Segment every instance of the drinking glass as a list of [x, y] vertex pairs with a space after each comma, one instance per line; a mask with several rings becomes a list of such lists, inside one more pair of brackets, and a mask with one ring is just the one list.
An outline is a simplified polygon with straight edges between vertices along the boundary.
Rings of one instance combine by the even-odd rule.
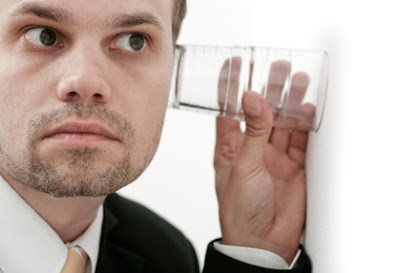
[[283, 128], [313, 131], [317, 131], [321, 123], [327, 90], [328, 78], [328, 56], [326, 52], [320, 51], [251, 47], [236, 47], [189, 45], [178, 45], [176, 49], [174, 73], [172, 79], [170, 96], [168, 105], [173, 108], [198, 112], [233, 118], [239, 120], [245, 120], [241, 102], [244, 92], [251, 90], [259, 93], [266, 98], [273, 112], [274, 120], [273, 126]]

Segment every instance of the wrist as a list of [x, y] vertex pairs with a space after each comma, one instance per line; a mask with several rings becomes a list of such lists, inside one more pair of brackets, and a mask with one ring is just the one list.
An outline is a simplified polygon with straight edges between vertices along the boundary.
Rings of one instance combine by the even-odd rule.
[[229, 238], [223, 237], [220, 244], [226, 245], [252, 248], [265, 250], [273, 253], [279, 256], [286, 261], [287, 264], [290, 265], [294, 259], [298, 251], [299, 243], [294, 246], [283, 246], [270, 241], [260, 240], [262, 239], [244, 240], [233, 240]]

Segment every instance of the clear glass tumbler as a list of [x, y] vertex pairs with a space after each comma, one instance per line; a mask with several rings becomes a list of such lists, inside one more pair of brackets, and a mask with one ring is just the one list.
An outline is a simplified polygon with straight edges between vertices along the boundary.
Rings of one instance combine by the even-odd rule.
[[231, 47], [188, 45], [178, 45], [176, 49], [174, 74], [172, 80], [169, 102], [169, 107], [229, 117], [240, 120], [244, 119], [243, 111], [241, 105], [242, 95], [248, 90], [256, 91], [265, 97], [273, 110], [275, 127], [313, 131], [317, 131], [321, 123], [325, 101], [328, 81], [328, 56], [326, 52], [319, 51], [247, 47]]

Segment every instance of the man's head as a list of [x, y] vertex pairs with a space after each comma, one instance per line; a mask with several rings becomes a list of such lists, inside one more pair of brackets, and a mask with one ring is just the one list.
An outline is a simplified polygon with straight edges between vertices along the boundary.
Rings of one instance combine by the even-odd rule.
[[175, 1], [173, 11], [173, 19], [172, 28], [173, 38], [176, 43], [176, 41], [180, 32], [182, 23], [184, 18], [186, 14], [187, 9], [186, 4], [186, 0], [173, 0]]
[[149, 164], [157, 148], [164, 118], [172, 72], [174, 46], [185, 11], [185, 1], [179, 0], [88, 0], [84, 1], [78, 0], [5, 0], [0, 3], [0, 25], [2, 29], [0, 36], [0, 174], [8, 180], [17, 181], [37, 190], [56, 196], [92, 196], [105, 195], [115, 191], [137, 178]]

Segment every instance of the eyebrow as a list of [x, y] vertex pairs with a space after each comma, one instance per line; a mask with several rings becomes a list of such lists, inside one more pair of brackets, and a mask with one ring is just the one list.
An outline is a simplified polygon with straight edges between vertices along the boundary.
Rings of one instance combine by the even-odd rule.
[[38, 17], [46, 19], [60, 23], [68, 25], [72, 25], [72, 21], [70, 17], [68, 12], [65, 9], [59, 8], [46, 7], [37, 3], [24, 3], [17, 7], [16, 10], [12, 13], [12, 17], [19, 17], [25, 15], [34, 15]]
[[161, 22], [154, 16], [148, 13], [141, 13], [139, 14], [129, 15], [125, 14], [119, 15], [114, 16], [114, 19], [112, 20], [110, 25], [114, 28], [127, 28], [139, 25], [148, 24], [150, 24], [158, 27], [159, 28], [163, 29]]
[[[19, 17], [25, 15], [32, 15], [66, 25], [78, 25], [72, 18], [70, 12], [63, 8], [58, 8], [45, 6], [34, 2], [29, 3], [23, 3], [12, 13], [12, 17]], [[112, 16], [111, 19], [105, 19], [104, 21], [103, 28], [107, 29], [114, 28], [127, 28], [136, 26], [141, 25], [153, 25], [162, 30], [166, 30], [165, 29], [159, 19], [153, 15], [147, 12], [141, 12], [133, 14], [120, 14]]]

